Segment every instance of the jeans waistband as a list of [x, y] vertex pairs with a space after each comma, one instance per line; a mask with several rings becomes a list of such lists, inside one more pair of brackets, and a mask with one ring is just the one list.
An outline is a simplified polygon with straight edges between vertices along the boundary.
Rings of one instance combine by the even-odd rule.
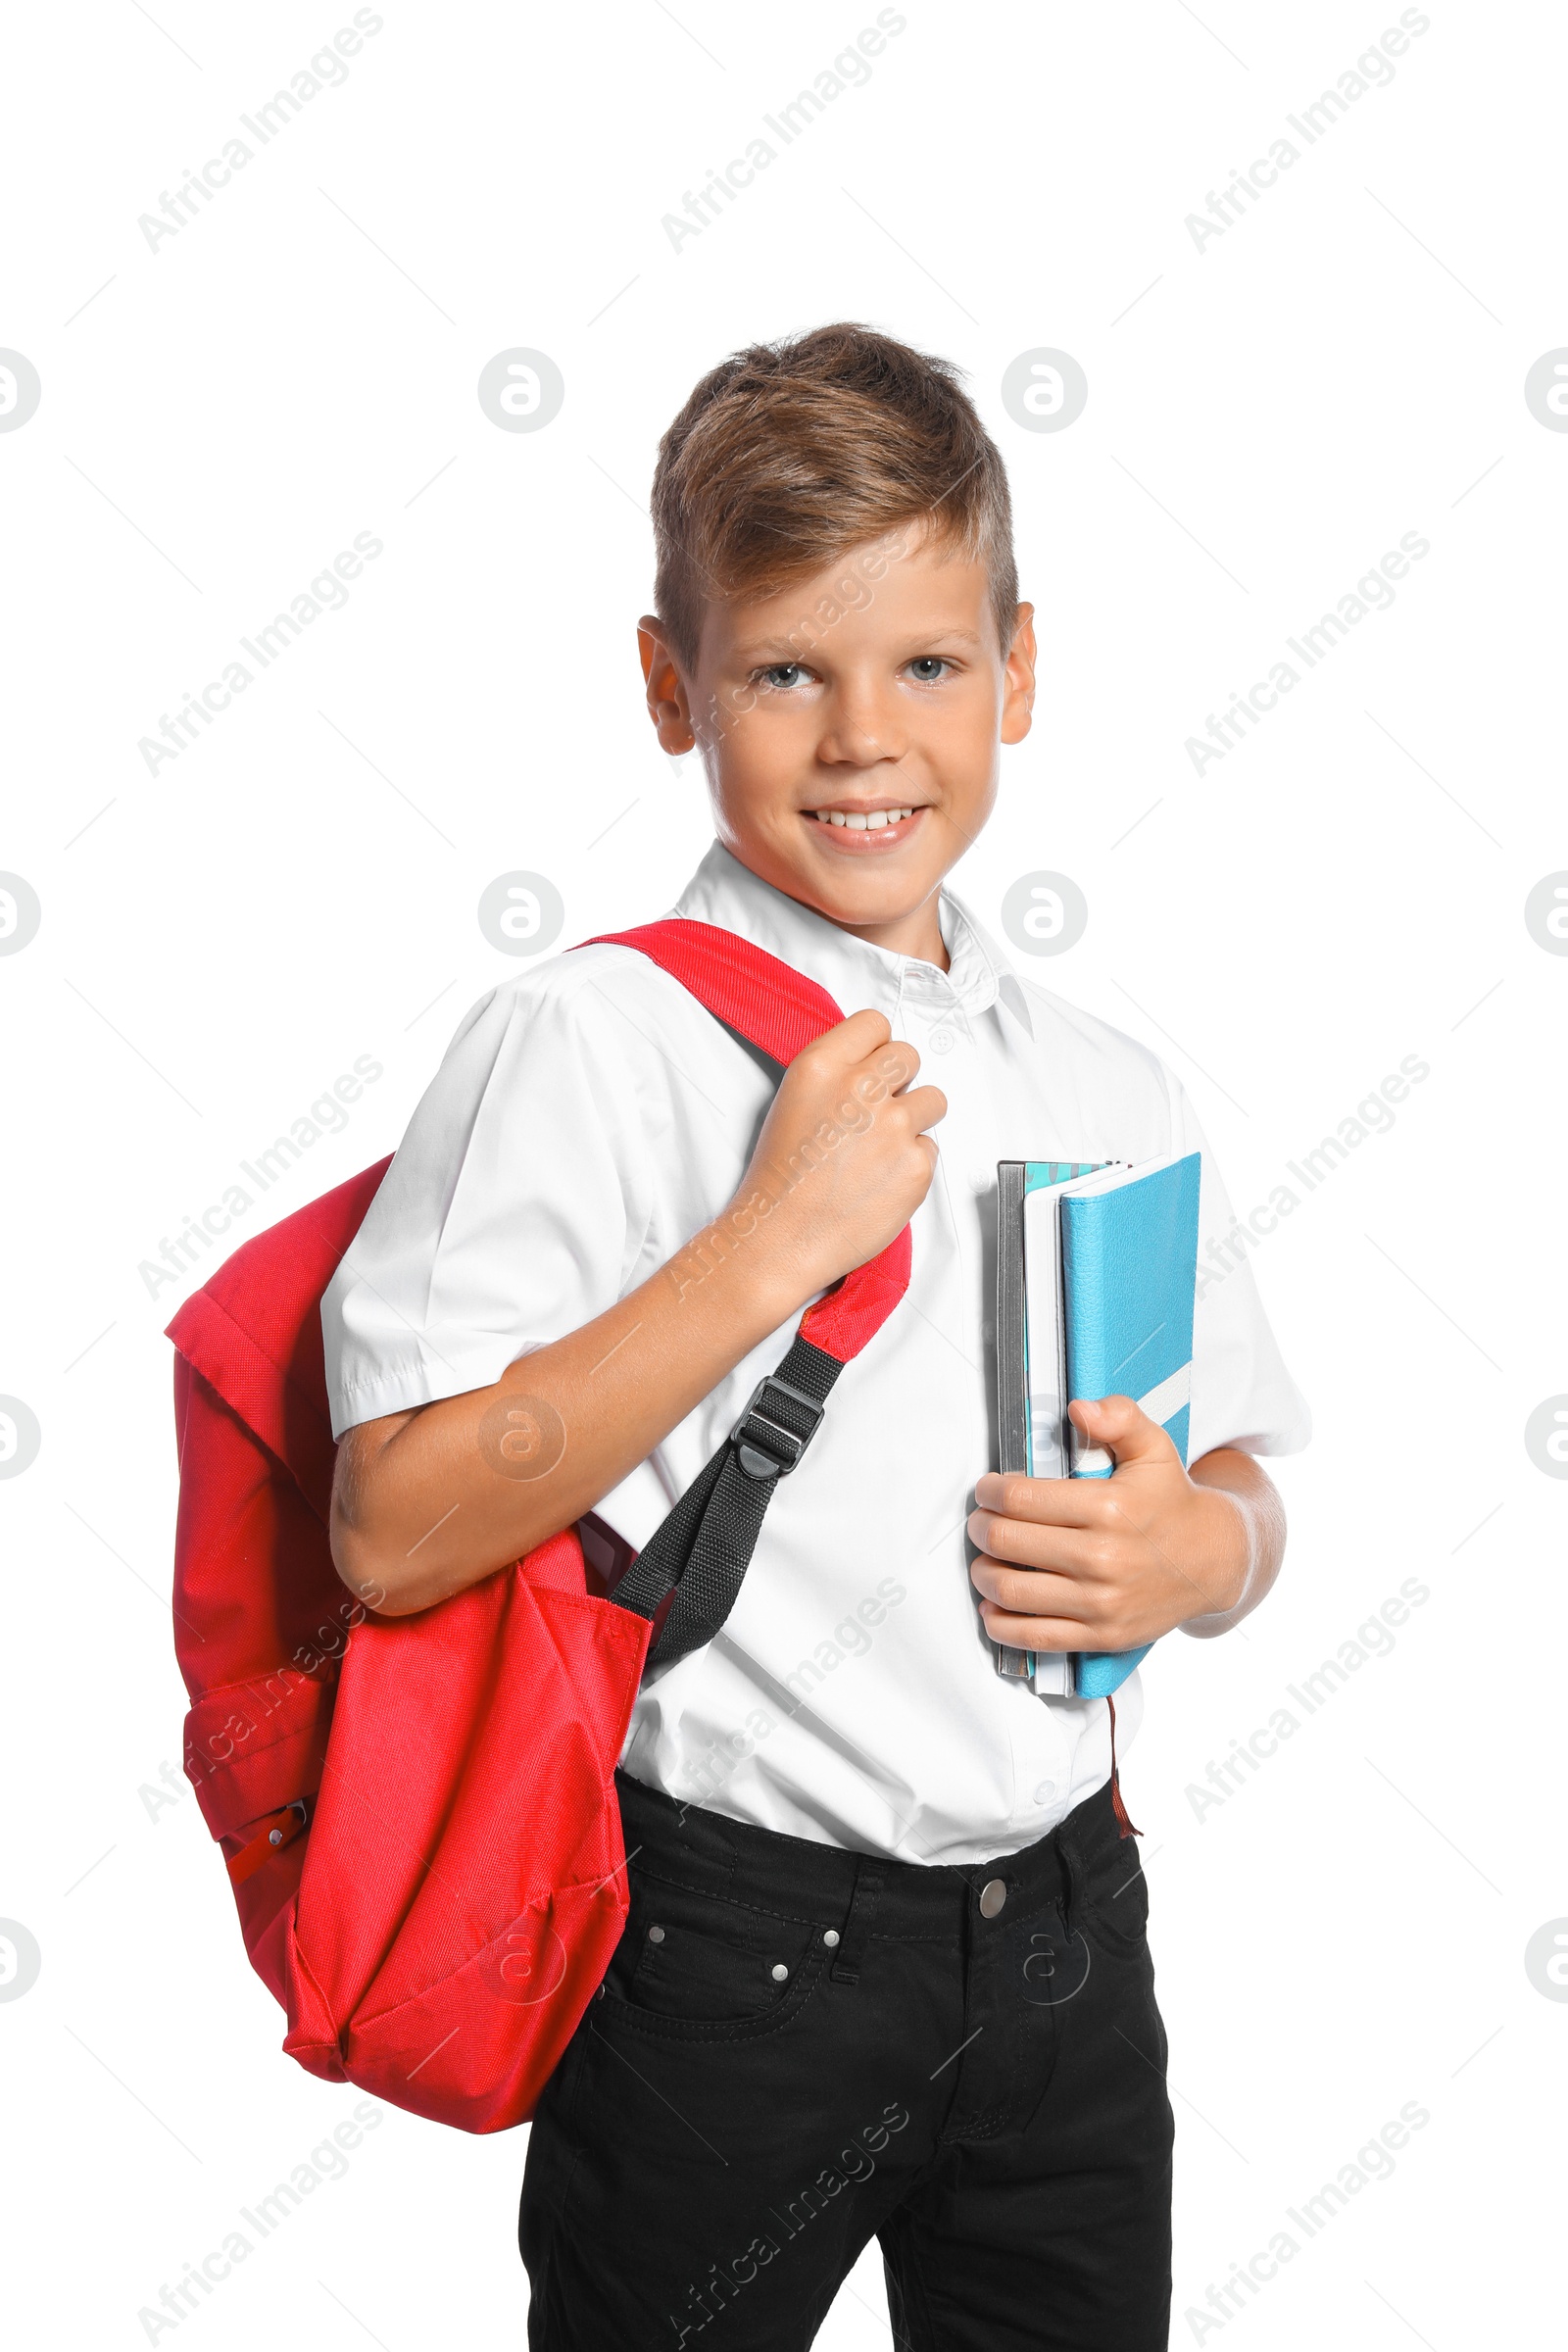
[[787, 1912], [824, 1927], [839, 1926], [857, 1891], [873, 1875], [877, 1884], [874, 1933], [879, 1936], [929, 1937], [960, 1934], [967, 1919], [996, 1905], [995, 1883], [1003, 1885], [1004, 1905], [1029, 1908], [1070, 1897], [1114, 1861], [1122, 1839], [1108, 1783], [1079, 1803], [1054, 1831], [1023, 1849], [976, 1865], [912, 1864], [881, 1855], [868, 1855], [760, 1828], [681, 1803], [616, 1770], [615, 1781], [628, 1861], [641, 1873], [697, 1887], [719, 1897]]

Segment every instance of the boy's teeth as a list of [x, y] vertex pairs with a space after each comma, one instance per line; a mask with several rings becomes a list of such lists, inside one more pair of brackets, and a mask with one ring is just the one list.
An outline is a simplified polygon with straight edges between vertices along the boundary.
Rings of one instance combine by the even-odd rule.
[[841, 810], [818, 810], [814, 812], [819, 822], [856, 830], [880, 829], [897, 823], [912, 814], [912, 808], [900, 809], [845, 812]]

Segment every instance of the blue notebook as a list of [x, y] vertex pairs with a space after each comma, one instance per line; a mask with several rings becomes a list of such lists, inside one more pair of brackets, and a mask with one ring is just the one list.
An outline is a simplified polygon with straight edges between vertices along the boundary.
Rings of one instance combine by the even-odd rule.
[[[1200, 1157], [1193, 1154], [1142, 1163], [1010, 1162], [999, 1166], [998, 1306], [997, 1341], [1000, 1467], [1039, 1476], [1108, 1477], [1114, 1467], [1107, 1453], [1085, 1445], [1065, 1414], [1069, 1398], [1128, 1394], [1170, 1435], [1184, 1462], [1188, 1456]], [[1148, 1645], [1133, 1652], [1071, 1654], [998, 1650], [998, 1671], [1017, 1679], [1029, 1677], [1040, 1695], [1101, 1696], [1112, 1693], [1147, 1654]]]

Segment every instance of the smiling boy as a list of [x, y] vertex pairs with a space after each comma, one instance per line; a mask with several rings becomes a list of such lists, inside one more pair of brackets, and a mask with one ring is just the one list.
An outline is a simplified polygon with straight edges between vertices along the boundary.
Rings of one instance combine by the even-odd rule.
[[[323, 1306], [338, 1455], [333, 1552], [352, 1588], [378, 1579], [393, 1615], [429, 1606], [577, 1522], [608, 1574], [646, 1541], [725, 1439], [808, 1302], [912, 1224], [909, 1292], [836, 1387], [808, 1453], [778, 1485], [732, 1614], [710, 1642], [645, 1676], [617, 1775], [632, 1901], [625, 1935], [532, 2124], [521, 2218], [533, 2347], [806, 2346], [871, 2235], [881, 2240], [895, 2330], [918, 2351], [1164, 2347], [1168, 2314], [1171, 2121], [1137, 1854], [1115, 1788], [1107, 1704], [1047, 1697], [996, 1671], [995, 1645], [1099, 1651], [1228, 1629], [1265, 1594], [1284, 1548], [1279, 1498], [1254, 1457], [1303, 1444], [1308, 1426], [1244, 1268], [1198, 1302], [1189, 1470], [1130, 1398], [1076, 1401], [1078, 1426], [1116, 1458], [1108, 1482], [1036, 1481], [991, 1475], [987, 1321], [997, 1161], [1020, 1156], [1132, 1160], [1201, 1150], [1204, 1236], [1233, 1221], [1182, 1087], [1148, 1051], [1024, 980], [943, 882], [992, 813], [1004, 745], [1029, 731], [1036, 652], [1030, 606], [1018, 602], [1004, 465], [950, 368], [865, 328], [839, 326], [737, 355], [700, 382], [662, 445], [655, 489], [658, 610], [638, 630], [649, 708], [664, 751], [702, 754], [717, 837], [674, 911], [742, 935], [824, 988], [848, 1017], [778, 1075], [649, 960], [618, 945], [574, 950], [495, 990], [462, 1025]], [[520, 1402], [548, 1441], [520, 1478], [495, 1459], [495, 1417]], [[1137, 1677], [1117, 1699], [1123, 1749], [1142, 1714]]]

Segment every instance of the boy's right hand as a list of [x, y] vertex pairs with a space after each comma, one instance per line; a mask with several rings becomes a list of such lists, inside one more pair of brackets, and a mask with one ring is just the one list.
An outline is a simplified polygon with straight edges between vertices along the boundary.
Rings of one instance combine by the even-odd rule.
[[925, 1132], [947, 1113], [943, 1092], [931, 1085], [910, 1089], [921, 1062], [912, 1045], [893, 1038], [890, 1024], [880, 1012], [858, 1011], [803, 1051], [789, 1066], [763, 1125], [753, 1158], [729, 1211], [716, 1222], [738, 1236], [754, 1233], [787, 1303], [779, 1319], [885, 1248], [900, 1232], [930, 1188], [938, 1148]]

